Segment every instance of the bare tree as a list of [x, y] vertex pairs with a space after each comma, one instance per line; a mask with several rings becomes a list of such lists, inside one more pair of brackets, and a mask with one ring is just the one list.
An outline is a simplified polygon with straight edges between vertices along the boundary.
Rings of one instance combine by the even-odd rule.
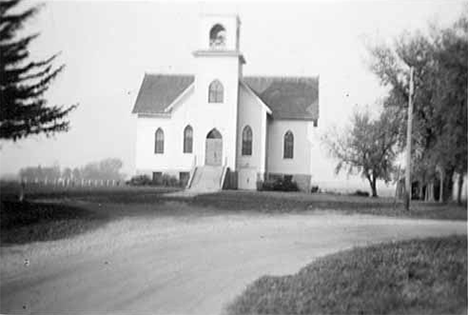
[[390, 110], [385, 110], [377, 120], [372, 120], [368, 112], [360, 113], [355, 111], [351, 121], [351, 128], [347, 128], [342, 134], [329, 134], [324, 138], [324, 142], [330, 150], [331, 155], [338, 159], [338, 163], [335, 170], [338, 174], [341, 170], [346, 170], [349, 174], [354, 173], [358, 173], [369, 182], [373, 198], [377, 196], [377, 180], [383, 180], [388, 183], [391, 179], [391, 175], [394, 170], [394, 161], [396, 157], [399, 132], [399, 124], [396, 118], [398, 114], [394, 111]]

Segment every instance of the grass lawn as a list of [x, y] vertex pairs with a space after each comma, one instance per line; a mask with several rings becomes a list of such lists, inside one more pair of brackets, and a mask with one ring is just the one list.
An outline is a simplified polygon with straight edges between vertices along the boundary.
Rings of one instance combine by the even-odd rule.
[[254, 282], [225, 309], [229, 315], [238, 314], [459, 314], [466, 313], [467, 305], [467, 236], [453, 236], [443, 238], [432, 238], [377, 245], [345, 251], [319, 259], [302, 269], [297, 274], [288, 276], [264, 276]]
[[[27, 184], [25, 188], [25, 199], [31, 200], [46, 199], [63, 200], [67, 199], [72, 200], [79, 200], [95, 202], [116, 203], [140, 203], [146, 200], [151, 201], [156, 198], [160, 198], [160, 194], [180, 190], [180, 188], [168, 187], [144, 186], [129, 186], [125, 185], [115, 186], [71, 186], [67, 187], [54, 185], [32, 184]], [[19, 195], [20, 187], [18, 183], [10, 182], [0, 182], [0, 200], [17, 200]]]
[[38, 241], [46, 241], [59, 239], [68, 237], [94, 229], [102, 225], [107, 221], [106, 217], [95, 212], [80, 208], [67, 205], [37, 202], [28, 202], [2, 201], [0, 211], [0, 241], [2, 245], [20, 244]]
[[40, 241], [51, 241], [70, 237], [98, 228], [116, 217], [111, 211], [101, 211], [102, 205], [108, 205], [110, 209], [116, 204], [128, 205], [127, 213], [131, 214], [134, 209], [129, 204], [141, 203], [148, 199], [152, 201], [159, 199], [162, 193], [174, 191], [178, 189], [159, 187], [132, 187], [128, 186], [106, 187], [68, 187], [37, 185], [27, 185], [25, 191], [26, 201], [18, 202], [19, 185], [14, 183], [1, 183], [0, 188], [0, 243], [2, 247], [14, 244], [21, 244]]
[[393, 200], [388, 198], [371, 198], [341, 195], [294, 193], [267, 192], [225, 191], [213, 194], [200, 195], [193, 198], [169, 197], [163, 193], [179, 190], [177, 188], [120, 186], [114, 187], [68, 187], [35, 185], [31, 184], [26, 186], [25, 193], [26, 202], [21, 203], [16, 200], [19, 190], [18, 184], [11, 184], [0, 183], [0, 197], [1, 201], [0, 214], [1, 225], [0, 234], [0, 245], [53, 240], [72, 236], [95, 228], [118, 217], [131, 216], [178, 215], [216, 215], [230, 213], [278, 213], [296, 213], [326, 211], [341, 214], [368, 214], [403, 217], [460, 220], [467, 220], [467, 211], [465, 207], [454, 204], [446, 204], [413, 202], [413, 209], [409, 212], [403, 211], [401, 203], [395, 206]]
[[467, 210], [466, 205], [458, 205], [455, 203], [448, 203], [444, 204], [413, 201], [410, 212], [405, 211], [402, 202], [395, 204], [393, 198], [374, 198], [343, 195], [270, 192], [227, 191], [214, 194], [200, 195], [194, 198], [184, 201], [194, 206], [209, 208], [213, 208], [219, 211], [228, 211], [243, 212], [241, 211], [268, 213], [298, 213], [306, 211], [327, 211], [339, 214], [365, 214], [426, 219], [451, 220], [467, 220]]
[[[273, 192], [239, 191], [222, 191], [218, 193], [200, 195], [193, 198], [167, 197], [162, 194], [179, 190], [181, 188], [163, 187], [137, 187], [127, 186], [105, 187], [69, 187], [34, 185], [27, 185], [25, 191], [26, 199], [30, 200], [83, 201], [94, 203], [134, 205], [139, 204], [155, 204], [159, 210], [163, 210], [164, 203], [169, 201], [184, 203], [198, 210], [202, 209], [214, 212], [232, 212], [291, 213], [309, 211], [330, 211], [342, 214], [366, 214], [416, 218], [451, 220], [467, 220], [467, 211], [466, 204], [460, 205], [453, 203], [440, 204], [435, 202], [431, 203], [416, 201], [412, 202], [411, 211], [405, 211], [401, 201], [395, 204], [393, 198], [373, 198], [344, 195]], [[18, 185], [5, 185], [0, 182], [0, 194], [1, 200], [14, 200], [17, 196], [19, 189]]]

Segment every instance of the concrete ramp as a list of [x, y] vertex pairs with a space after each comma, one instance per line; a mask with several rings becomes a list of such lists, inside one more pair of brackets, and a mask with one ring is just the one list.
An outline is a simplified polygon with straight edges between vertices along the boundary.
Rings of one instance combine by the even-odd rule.
[[202, 193], [209, 192], [214, 192], [218, 191], [222, 189], [223, 173], [223, 166], [202, 166], [196, 168], [193, 180], [189, 189], [190, 192]]

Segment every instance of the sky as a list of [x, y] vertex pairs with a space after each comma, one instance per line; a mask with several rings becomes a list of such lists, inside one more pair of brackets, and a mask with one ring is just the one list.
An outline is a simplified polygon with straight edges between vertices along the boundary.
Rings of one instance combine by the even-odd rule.
[[[320, 108], [319, 130], [322, 134], [334, 126], [339, 129], [345, 125], [356, 105], [376, 110], [378, 101], [386, 94], [377, 79], [370, 71], [366, 43], [391, 42], [405, 31], [427, 30], [429, 20], [446, 27], [460, 15], [465, 2], [448, 0], [442, 1], [383, 1], [334, 1], [218, 2], [102, 1], [48, 1], [38, 15], [26, 25], [24, 33], [40, 32], [41, 36], [31, 45], [32, 57], [45, 58], [61, 51], [57, 64], [63, 63], [67, 66], [46, 94], [50, 104], [67, 105], [79, 103], [79, 107], [69, 117], [71, 128], [68, 133], [59, 133], [51, 137], [36, 136], [15, 142], [2, 142], [0, 152], [0, 175], [17, 173], [21, 167], [58, 164], [63, 167], [74, 167], [109, 157], [122, 158], [125, 174], [132, 175], [135, 170], [136, 117], [131, 113], [144, 73], [194, 73], [195, 66], [191, 52], [197, 49], [199, 15], [209, 13], [238, 14], [241, 20], [240, 49], [245, 56], [244, 75], [320, 75]], [[323, 154], [327, 161], [321, 176], [325, 181], [342, 180], [333, 173], [334, 161]]]

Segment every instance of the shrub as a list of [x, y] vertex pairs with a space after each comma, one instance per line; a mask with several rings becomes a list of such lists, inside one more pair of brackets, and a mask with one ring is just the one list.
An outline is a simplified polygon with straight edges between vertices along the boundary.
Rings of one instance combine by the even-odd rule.
[[139, 186], [157, 186], [176, 187], [181, 185], [180, 181], [174, 176], [171, 176], [167, 174], [163, 174], [162, 177], [153, 180], [147, 175], [139, 175], [133, 176], [130, 180], [126, 182], [128, 185]]
[[355, 191], [355, 192], [350, 195], [353, 195], [354, 196], [369, 197], [369, 192], [358, 190]]
[[319, 191], [319, 186], [312, 186], [311, 189], [311, 193], [318, 193]]
[[256, 183], [257, 192], [258, 191], [262, 191], [263, 189], [264, 182], [262, 180], [258, 180]]
[[299, 189], [296, 182], [294, 180], [293, 182], [291, 178], [287, 177], [283, 178], [271, 179], [265, 181], [262, 185], [261, 190], [268, 191], [299, 191]]
[[272, 180], [268, 180], [264, 181], [261, 181], [257, 182], [257, 190], [262, 191], [272, 191], [273, 189], [273, 185], [274, 181]]
[[279, 181], [278, 183], [279, 185], [278, 190], [283, 191], [298, 191], [299, 189], [296, 182], [291, 180], [293, 179], [289, 177], [285, 177], [284, 179]]
[[133, 176], [130, 180], [125, 183], [128, 185], [136, 186], [151, 185], [152, 183], [152, 181], [149, 176], [145, 175], [135, 175], [137, 176]]
[[181, 186], [181, 184], [179, 180], [174, 176], [169, 176], [171, 175], [164, 174], [162, 177], [162, 184], [163, 186], [172, 187]]

